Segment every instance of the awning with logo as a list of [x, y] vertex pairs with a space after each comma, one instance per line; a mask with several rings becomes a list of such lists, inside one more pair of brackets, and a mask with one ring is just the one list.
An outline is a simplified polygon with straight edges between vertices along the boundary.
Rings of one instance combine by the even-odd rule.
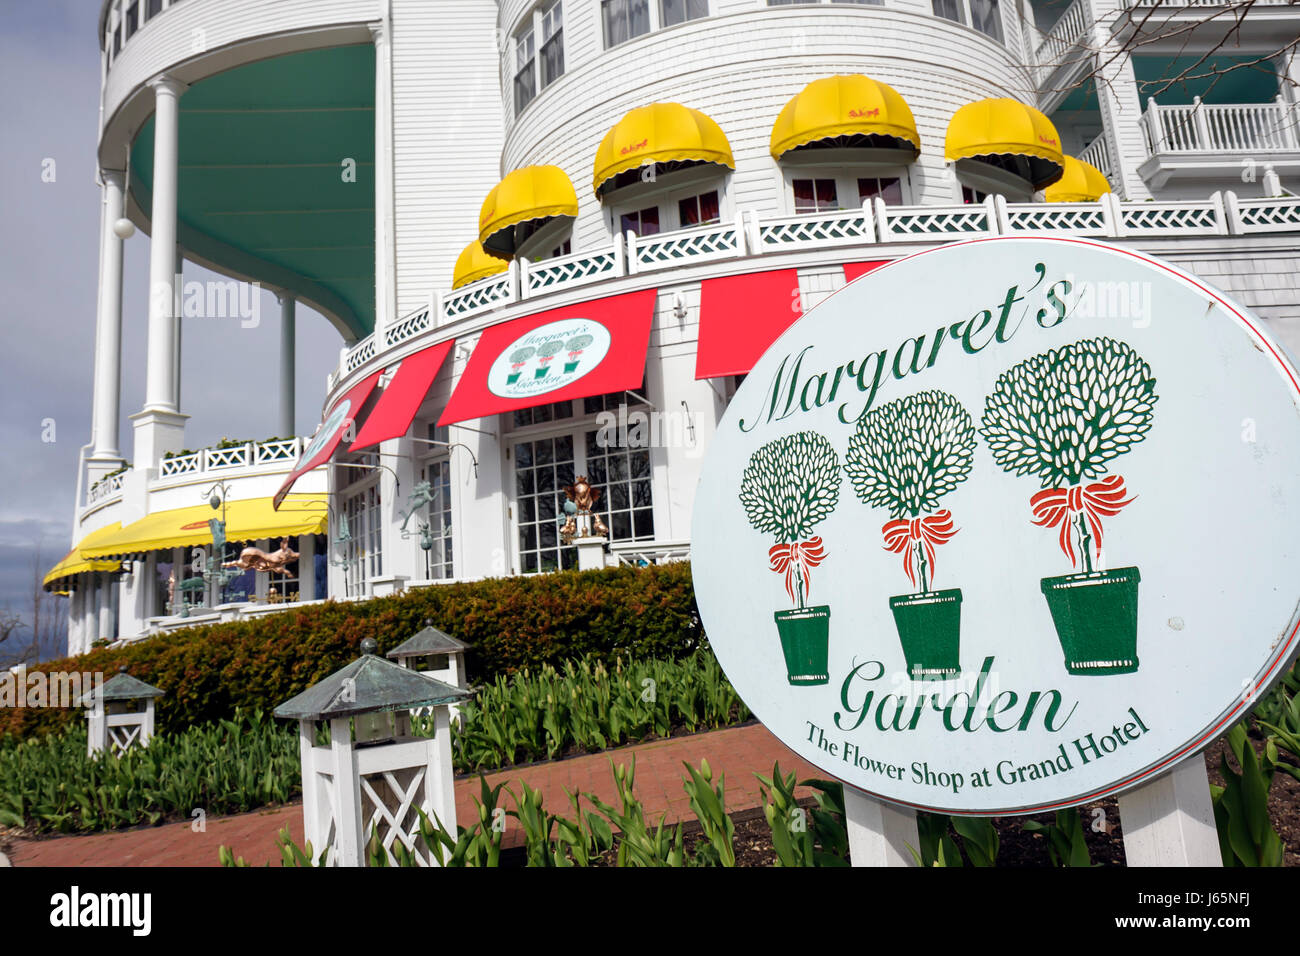
[[517, 242], [516, 226], [531, 223], [538, 224], [557, 217], [577, 218], [578, 209], [576, 192], [567, 174], [555, 165], [523, 167], [508, 174], [491, 190], [481, 206], [479, 221], [479, 240], [486, 252], [507, 258], [515, 254]]
[[677, 103], [655, 103], [631, 110], [607, 132], [597, 150], [593, 171], [593, 190], [598, 197], [614, 186], [614, 180], [621, 174], [660, 163], [712, 163], [733, 169], [735, 165], [729, 143], [720, 126], [706, 114]]
[[950, 121], [945, 137], [945, 158], [949, 161], [972, 159], [1013, 171], [1036, 189], [1042, 189], [1061, 178], [1064, 168], [1064, 159], [1057, 130], [1049, 119], [1036, 108], [1009, 98], [990, 98], [967, 104], [958, 109]]
[[476, 240], [465, 247], [458, 257], [453, 270], [453, 290], [468, 284], [506, 271], [510, 266], [507, 260], [490, 254], [484, 249], [480, 241]]
[[348, 450], [354, 452], [376, 445], [383, 441], [404, 436], [427, 394], [455, 340], [448, 340], [406, 357], [368, 415], [365, 424]]
[[657, 291], [652, 289], [594, 300], [518, 318], [490, 328], [483, 333], [438, 424], [444, 425], [549, 403], [641, 387]]
[[702, 379], [748, 373], [765, 351], [802, 313], [797, 269], [786, 269], [707, 279], [701, 282], [700, 321], [695, 378]]
[[120, 529], [120, 523], [115, 522], [88, 535], [49, 571], [43, 578], [43, 588], [48, 591], [56, 582], [87, 572], [106, 572], [118, 570], [121, 565], [120, 561], [106, 560], [89, 560], [81, 555], [80, 546], [104, 540]]
[[810, 83], [782, 109], [773, 127], [770, 140], [770, 154], [778, 160], [791, 151], [809, 147], [832, 145], [897, 149], [906, 153], [905, 162], [911, 162], [920, 153], [920, 139], [912, 113], [904, 98], [888, 85], [861, 74], [825, 76]]
[[[83, 546], [80, 550], [85, 557], [125, 556], [166, 549], [211, 544], [212, 538], [209, 520], [222, 517], [222, 510], [201, 504], [151, 514], [118, 530], [90, 547]], [[328, 520], [327, 504], [324, 495], [294, 494], [286, 497], [277, 511], [270, 497], [227, 502], [225, 506], [226, 538], [230, 543], [325, 532]]]
[[1047, 202], [1093, 202], [1105, 194], [1111, 192], [1111, 186], [1106, 176], [1093, 165], [1070, 156], [1064, 156], [1064, 172], [1061, 178], [1045, 190], [1044, 196]]
[[304, 450], [294, 468], [274, 495], [272, 500], [276, 509], [295, 483], [302, 475], [326, 462], [349, 431], [349, 425], [354, 426], [351, 434], [356, 435], [355, 421], [382, 374], [381, 370], [373, 373], [352, 387], [328, 412], [313, 438]]

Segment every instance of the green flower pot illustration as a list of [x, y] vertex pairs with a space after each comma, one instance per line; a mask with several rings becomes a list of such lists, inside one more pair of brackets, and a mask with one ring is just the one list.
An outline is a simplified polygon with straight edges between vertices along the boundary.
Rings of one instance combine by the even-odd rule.
[[960, 675], [959, 650], [960, 612], [962, 593], [960, 589], [937, 591], [891, 597], [889, 603], [907, 662], [909, 675], [913, 680], [928, 679], [948, 679]]
[[550, 369], [549, 362], [560, 352], [563, 346], [559, 339], [545, 342], [538, 347], [537, 355], [540, 367], [534, 370], [534, 379], [539, 380], [545, 378]]
[[829, 679], [828, 655], [830, 610], [828, 605], [773, 612], [787, 668], [788, 681], [792, 685], [825, 685]]
[[800, 432], [767, 442], [753, 453], [742, 477], [739, 498], [751, 525], [760, 533], [775, 535], [776, 543], [767, 550], [771, 569], [784, 576], [785, 589], [796, 608], [773, 612], [791, 686], [826, 685], [829, 681], [829, 605], [808, 606], [805, 599], [811, 588], [811, 571], [827, 558], [821, 537], [812, 535], [812, 528], [831, 514], [838, 502], [840, 479], [838, 457], [827, 439], [816, 432]]
[[1128, 452], [1149, 433], [1157, 397], [1152, 369], [1131, 346], [1106, 336], [1075, 342], [1025, 360], [1003, 374], [986, 400], [981, 432], [998, 464], [1008, 473], [1034, 475], [1043, 487], [1029, 499], [1035, 526], [1057, 530], [1059, 546], [1077, 572], [1043, 579], [1041, 584], [1070, 674], [1104, 674], [1134, 673], [1140, 664], [1137, 652], [1138, 567], [1104, 570], [1094, 567], [1102, 552], [1103, 519], [1114, 517], [1133, 501], [1121, 475], [1106, 474], [1108, 462]]
[[946, 679], [959, 675], [960, 611], [962, 596], [960, 589], [930, 590], [938, 548], [957, 533], [950, 510], [937, 508], [940, 501], [970, 475], [976, 443], [973, 419], [956, 398], [946, 392], [930, 390], [899, 399], [874, 409], [860, 420], [845, 455], [845, 470], [860, 501], [869, 506], [886, 508], [891, 518], [882, 528], [886, 550], [902, 555], [904, 571], [918, 592], [890, 597], [890, 605], [911, 679]]
[[535, 348], [527, 346], [513, 351], [510, 356], [511, 366], [511, 370], [507, 377], [507, 384], [515, 384], [521, 376], [523, 367], [527, 362], [536, 352]]
[[1137, 672], [1139, 664], [1136, 648], [1139, 571], [1136, 566], [1108, 571], [1076, 574], [1043, 579], [1041, 583], [1064, 653], [1066, 670], [1072, 674], [1119, 674]]
[[588, 334], [576, 335], [568, 341], [565, 346], [568, 354], [564, 369], [566, 374], [571, 374], [578, 368], [583, 351], [594, 342], [594, 337]]

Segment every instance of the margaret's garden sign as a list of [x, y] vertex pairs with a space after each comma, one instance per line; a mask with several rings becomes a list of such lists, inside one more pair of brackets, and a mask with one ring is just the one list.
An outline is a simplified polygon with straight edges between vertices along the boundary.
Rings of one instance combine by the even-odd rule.
[[760, 719], [802, 757], [865, 791], [898, 803], [953, 812], [1028, 812], [1087, 800], [1139, 783], [1207, 744], [1252, 705], [1295, 652], [1300, 588], [1300, 391], [1297, 373], [1257, 319], [1197, 280], [1159, 261], [1102, 243], [1025, 237], [958, 243], [897, 261], [859, 279], [808, 312], [767, 351], [734, 397], [708, 454], [694, 508], [693, 561], [698, 602], [707, 632], [726, 673]]

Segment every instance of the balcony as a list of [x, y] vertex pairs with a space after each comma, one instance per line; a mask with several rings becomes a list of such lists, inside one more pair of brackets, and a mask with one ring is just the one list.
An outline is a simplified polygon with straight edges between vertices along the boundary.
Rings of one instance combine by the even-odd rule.
[[[342, 350], [338, 368], [328, 376], [327, 389], [331, 394], [345, 382], [354, 380], [379, 357], [387, 364], [428, 344], [431, 336], [469, 335], [500, 321], [563, 304], [550, 296], [587, 286], [591, 298], [610, 294], [609, 284], [621, 283], [618, 292], [689, 280], [674, 275], [657, 280], [662, 271], [707, 265], [715, 275], [778, 268], [761, 260], [769, 256], [801, 256], [808, 264], [850, 261], [855, 257], [892, 258], [923, 246], [963, 239], [1034, 232], [1115, 239], [1186, 238], [1267, 233], [1300, 233], [1300, 198], [1238, 199], [1231, 191], [1192, 201], [1122, 202], [1111, 193], [1094, 203], [1008, 203], [996, 194], [977, 204], [890, 206], [877, 199], [859, 208], [795, 216], [767, 217], [754, 210], [743, 211], [733, 221], [644, 237], [620, 236], [609, 246], [533, 263], [515, 259], [507, 271], [464, 286], [435, 300], [390, 326]], [[1085, 149], [1103, 172], [1100, 140]]]
[[1195, 99], [1192, 105], [1161, 106], [1151, 99], [1141, 120], [1149, 158], [1139, 166], [1139, 172], [1153, 188], [1160, 188], [1175, 179], [1227, 179], [1253, 183], [1268, 165], [1279, 175], [1300, 173], [1300, 138], [1297, 131], [1298, 111], [1278, 97], [1273, 103], [1209, 105]]
[[1089, 33], [1093, 24], [1089, 0], [1074, 0], [1061, 16], [1041, 38], [1034, 48], [1033, 55], [1040, 90], [1067, 85], [1060, 81], [1071, 67], [1087, 61], [1089, 54], [1088, 45], [1082, 42]]

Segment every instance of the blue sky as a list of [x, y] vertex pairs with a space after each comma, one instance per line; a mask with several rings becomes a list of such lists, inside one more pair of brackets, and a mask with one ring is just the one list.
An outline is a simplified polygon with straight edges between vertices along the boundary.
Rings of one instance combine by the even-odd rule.
[[[0, 32], [0, 129], [5, 130], [0, 156], [0, 286], [3, 298], [0, 382], [0, 608], [30, 615], [35, 568], [42, 574], [71, 548], [78, 451], [89, 440], [98, 266], [99, 188], [96, 184], [100, 65], [96, 32], [100, 0], [4, 1]], [[243, 329], [238, 320], [188, 319], [183, 334], [182, 411], [190, 415], [185, 446], [199, 448], [225, 437], [252, 439], [268, 438], [275, 429], [278, 364], [278, 306], [271, 292], [262, 291], [260, 326]], [[142, 408], [144, 388], [149, 240], [140, 230], [125, 248], [120, 451], [130, 460], [132, 442], [129, 415]], [[326, 375], [336, 363], [342, 339], [324, 318], [298, 307], [297, 429], [309, 435], [318, 422]], [[187, 262], [185, 280], [218, 278]], [[53, 168], [53, 182], [44, 181], [42, 173]], [[54, 441], [43, 441], [51, 422]]]

